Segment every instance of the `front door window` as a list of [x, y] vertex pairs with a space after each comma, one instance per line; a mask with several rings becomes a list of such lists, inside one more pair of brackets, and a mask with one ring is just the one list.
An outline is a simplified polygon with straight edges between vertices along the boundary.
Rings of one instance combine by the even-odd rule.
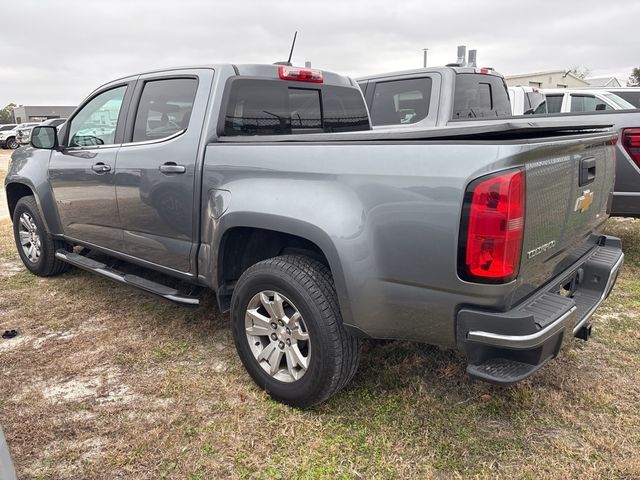
[[115, 133], [118, 120], [127, 86], [121, 86], [101, 93], [87, 103], [70, 122], [68, 147], [85, 147], [111, 145], [115, 143]]

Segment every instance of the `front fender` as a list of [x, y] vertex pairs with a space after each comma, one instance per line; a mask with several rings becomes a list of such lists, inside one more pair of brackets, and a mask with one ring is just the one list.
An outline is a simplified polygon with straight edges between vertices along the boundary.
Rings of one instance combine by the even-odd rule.
[[23, 147], [16, 150], [12, 155], [4, 185], [8, 203], [10, 204], [9, 192], [12, 185], [24, 185], [30, 189], [36, 201], [46, 227], [50, 233], [56, 235], [62, 233], [53, 195], [48, 177], [48, 169], [49, 161], [52, 152], [48, 150], [35, 149], [30, 147]]

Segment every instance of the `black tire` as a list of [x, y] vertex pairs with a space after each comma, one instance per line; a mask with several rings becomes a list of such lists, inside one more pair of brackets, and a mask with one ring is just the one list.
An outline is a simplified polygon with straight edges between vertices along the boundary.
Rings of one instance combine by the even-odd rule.
[[[17, 203], [13, 215], [13, 225], [14, 237], [17, 249], [22, 261], [28, 270], [36, 275], [44, 277], [60, 274], [68, 269], [69, 264], [60, 260], [55, 257], [55, 252], [59, 249], [64, 249], [70, 251], [71, 247], [67, 243], [53, 238], [46, 229], [35, 200], [34, 196], [24, 196]], [[38, 235], [40, 240], [40, 254], [36, 261], [32, 261], [23, 250], [20, 239], [20, 227], [21, 217], [25, 212], [30, 216], [37, 228]]]
[[[328, 268], [318, 261], [303, 256], [287, 255], [265, 260], [254, 265], [244, 272], [237, 283], [232, 296], [231, 311], [233, 334], [238, 353], [246, 369], [255, 382], [276, 400], [295, 407], [305, 408], [322, 403], [342, 389], [353, 378], [358, 366], [361, 341], [347, 332], [343, 325], [332, 275]], [[307, 371], [298, 380], [287, 382], [281, 381], [273, 377], [261, 367], [250, 347], [245, 328], [245, 316], [250, 300], [261, 291], [275, 291], [291, 300], [301, 314], [309, 336], [310, 352]]]
[[5, 145], [7, 149], [11, 149], [13, 150], [18, 148], [20, 146], [15, 138], [16, 137], [11, 137], [7, 139]]

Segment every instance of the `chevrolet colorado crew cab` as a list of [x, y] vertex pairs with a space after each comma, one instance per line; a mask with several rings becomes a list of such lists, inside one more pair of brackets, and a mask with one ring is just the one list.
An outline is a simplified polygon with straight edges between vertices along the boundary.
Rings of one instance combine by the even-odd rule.
[[373, 132], [361, 90], [352, 79], [324, 71], [272, 65], [218, 65], [150, 72], [113, 81], [90, 94], [58, 132], [51, 125], [33, 128], [31, 146], [14, 152], [5, 184], [18, 252], [28, 270], [43, 277], [60, 273], [70, 264], [176, 302], [198, 304], [198, 295], [141, 273], [126, 273], [125, 265], [135, 264], [214, 291], [221, 311], [230, 311], [233, 334], [238, 353], [251, 378], [275, 399], [302, 408], [323, 402], [345, 386], [356, 372], [362, 338], [404, 339], [459, 349], [466, 357], [471, 376], [504, 385], [524, 379], [556, 356], [564, 340], [590, 336], [590, 316], [611, 291], [623, 260], [620, 240], [597, 232], [605, 220], [614, 178], [614, 135], [605, 125], [584, 127], [574, 122], [508, 122], [404, 132]]

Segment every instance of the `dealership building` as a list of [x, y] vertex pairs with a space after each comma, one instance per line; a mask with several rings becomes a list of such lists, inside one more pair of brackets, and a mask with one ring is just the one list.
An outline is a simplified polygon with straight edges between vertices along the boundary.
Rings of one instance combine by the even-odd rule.
[[77, 107], [71, 106], [19, 106], [13, 108], [13, 115], [16, 123], [39, 122], [49, 119], [62, 118], [68, 118], [75, 109]]

